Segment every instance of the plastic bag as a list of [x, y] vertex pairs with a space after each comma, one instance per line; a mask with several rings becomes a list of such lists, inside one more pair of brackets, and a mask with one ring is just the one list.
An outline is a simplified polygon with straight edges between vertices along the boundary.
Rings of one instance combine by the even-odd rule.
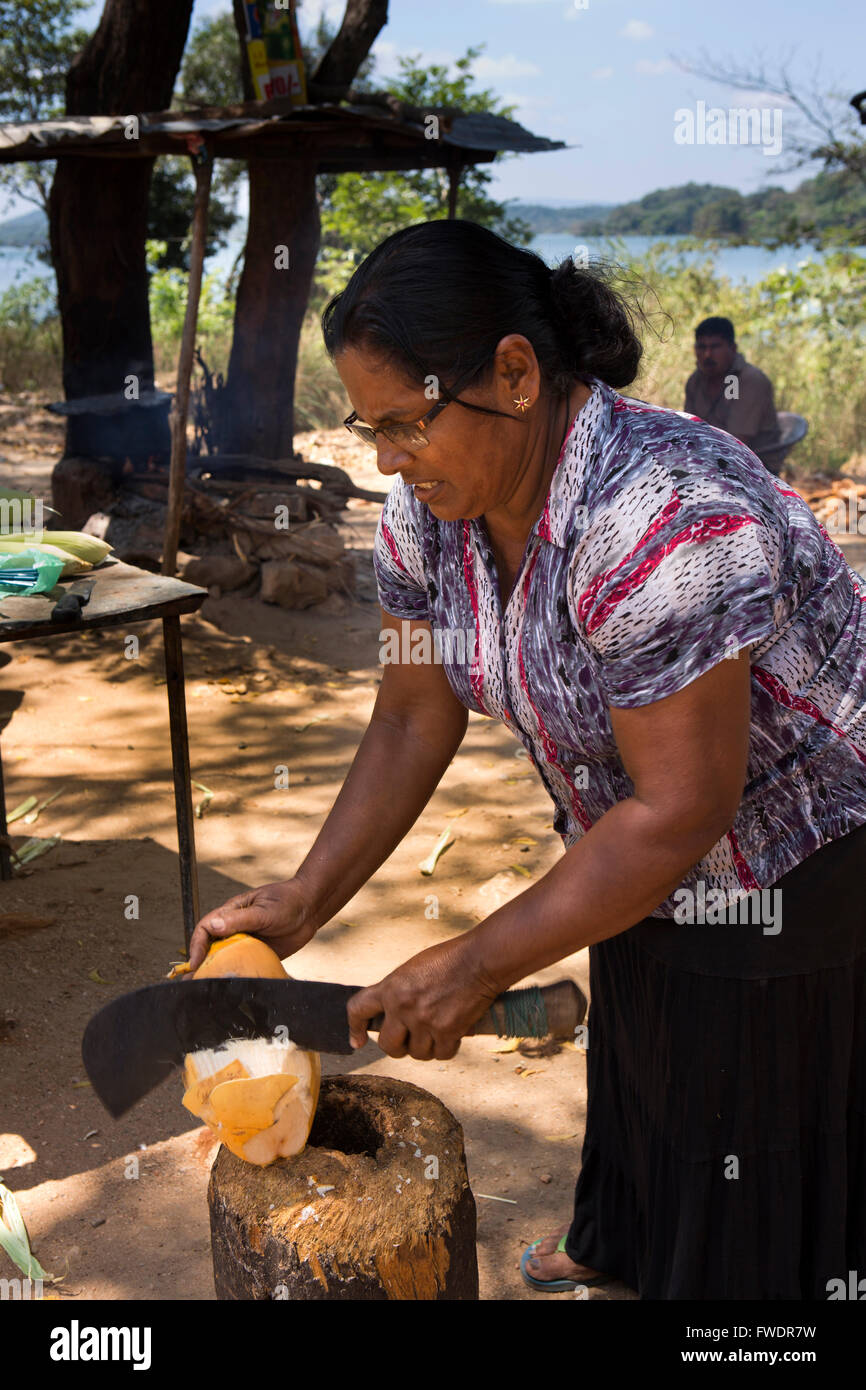
[[[15, 554], [7, 554], [0, 556], [0, 596], [24, 596], [49, 592], [54, 588], [65, 566], [65, 562], [61, 557], [52, 555], [41, 550], [36, 546], [23, 548]], [[2, 576], [4, 570], [23, 570], [26, 569], [37, 569], [37, 576], [33, 583], [27, 586], [4, 584]]]

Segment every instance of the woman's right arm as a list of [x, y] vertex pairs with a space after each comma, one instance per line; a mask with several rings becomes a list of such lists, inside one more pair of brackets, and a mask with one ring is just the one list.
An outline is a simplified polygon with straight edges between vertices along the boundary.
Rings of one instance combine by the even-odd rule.
[[[440, 663], [419, 664], [386, 663], [370, 722], [339, 794], [310, 851], [293, 878], [239, 894], [200, 919], [192, 938], [189, 963], [196, 969], [213, 939], [242, 931], [265, 938], [282, 958], [301, 948], [364, 885], [406, 835], [426, 805], [460, 745], [467, 727], [468, 711], [455, 697]], [[399, 641], [401, 620], [382, 611], [382, 630], [395, 629]], [[409, 640], [397, 648], [404, 653], [415, 630], [431, 631], [427, 622], [409, 622]], [[430, 653], [434, 648], [430, 634], [421, 650]]]

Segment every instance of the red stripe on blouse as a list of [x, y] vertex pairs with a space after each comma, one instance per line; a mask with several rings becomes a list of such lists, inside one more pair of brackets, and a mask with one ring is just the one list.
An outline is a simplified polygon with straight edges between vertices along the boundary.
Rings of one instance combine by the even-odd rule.
[[577, 606], [578, 617], [583, 621], [601, 587], [606, 583], [646, 545], [651, 541], [661, 528], [677, 514], [681, 506], [681, 501], [676, 492], [630, 552], [613, 568], [597, 576], [580, 596]]
[[401, 560], [396, 542], [387, 524], [383, 520], [382, 525], [382, 533], [394, 561], [400, 570], [410, 578], [412, 577]]
[[684, 543], [701, 543], [736, 531], [749, 524], [756, 524], [755, 518], [722, 514], [706, 518], [689, 526], [653, 551], [646, 557], [632, 575], [619, 583], [586, 622], [587, 634], [592, 633], [607, 619], [617, 606], [639, 588], [664, 559]]
[[479, 611], [477, 588], [475, 583], [470, 522], [467, 518], [463, 521], [463, 558], [464, 576], [471, 602], [475, 627], [475, 647], [470, 675], [471, 689], [483, 713], [488, 714], [483, 700], [484, 674], [481, 659]]
[[836, 725], [809, 699], [792, 693], [772, 674], [757, 666], [752, 666], [752, 672], [756, 680], [771, 696], [776, 701], [786, 708], [805, 714], [833, 732], [836, 736], [842, 738], [853, 750], [861, 762], [866, 763], [866, 754], [860, 751], [844, 731]]
[[758, 889], [759, 885], [748, 863], [739, 848], [735, 833], [732, 829], [727, 832], [726, 837], [729, 843], [735, 868], [741, 885], [749, 890]]

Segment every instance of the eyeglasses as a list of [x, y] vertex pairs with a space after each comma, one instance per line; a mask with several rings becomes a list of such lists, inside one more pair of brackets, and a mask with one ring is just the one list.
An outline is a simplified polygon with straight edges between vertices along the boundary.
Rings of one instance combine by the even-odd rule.
[[474, 369], [470, 375], [464, 377], [452, 393], [440, 388], [448, 399], [438, 401], [422, 418], [414, 422], [388, 424], [375, 429], [365, 423], [358, 421], [357, 413], [353, 411], [343, 423], [353, 434], [371, 447], [377, 448], [377, 435], [382, 435], [400, 448], [411, 451], [426, 447], [429, 441], [426, 432], [431, 421], [452, 401], [468, 409], [512, 419], [507, 413], [466, 402], [458, 399], [456, 392], [464, 388], [472, 378], [478, 374], [478, 369]]

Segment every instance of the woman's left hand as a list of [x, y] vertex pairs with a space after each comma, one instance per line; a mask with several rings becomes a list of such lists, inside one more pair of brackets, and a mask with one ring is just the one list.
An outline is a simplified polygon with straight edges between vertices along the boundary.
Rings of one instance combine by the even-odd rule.
[[386, 1016], [377, 1040], [384, 1052], [397, 1059], [409, 1055], [418, 1060], [448, 1060], [457, 1053], [461, 1041], [501, 991], [470, 958], [466, 937], [434, 945], [412, 957], [377, 984], [360, 991], [350, 998], [347, 1008], [353, 1047], [362, 1047], [367, 1040], [366, 1028], [370, 1020], [382, 1013]]

